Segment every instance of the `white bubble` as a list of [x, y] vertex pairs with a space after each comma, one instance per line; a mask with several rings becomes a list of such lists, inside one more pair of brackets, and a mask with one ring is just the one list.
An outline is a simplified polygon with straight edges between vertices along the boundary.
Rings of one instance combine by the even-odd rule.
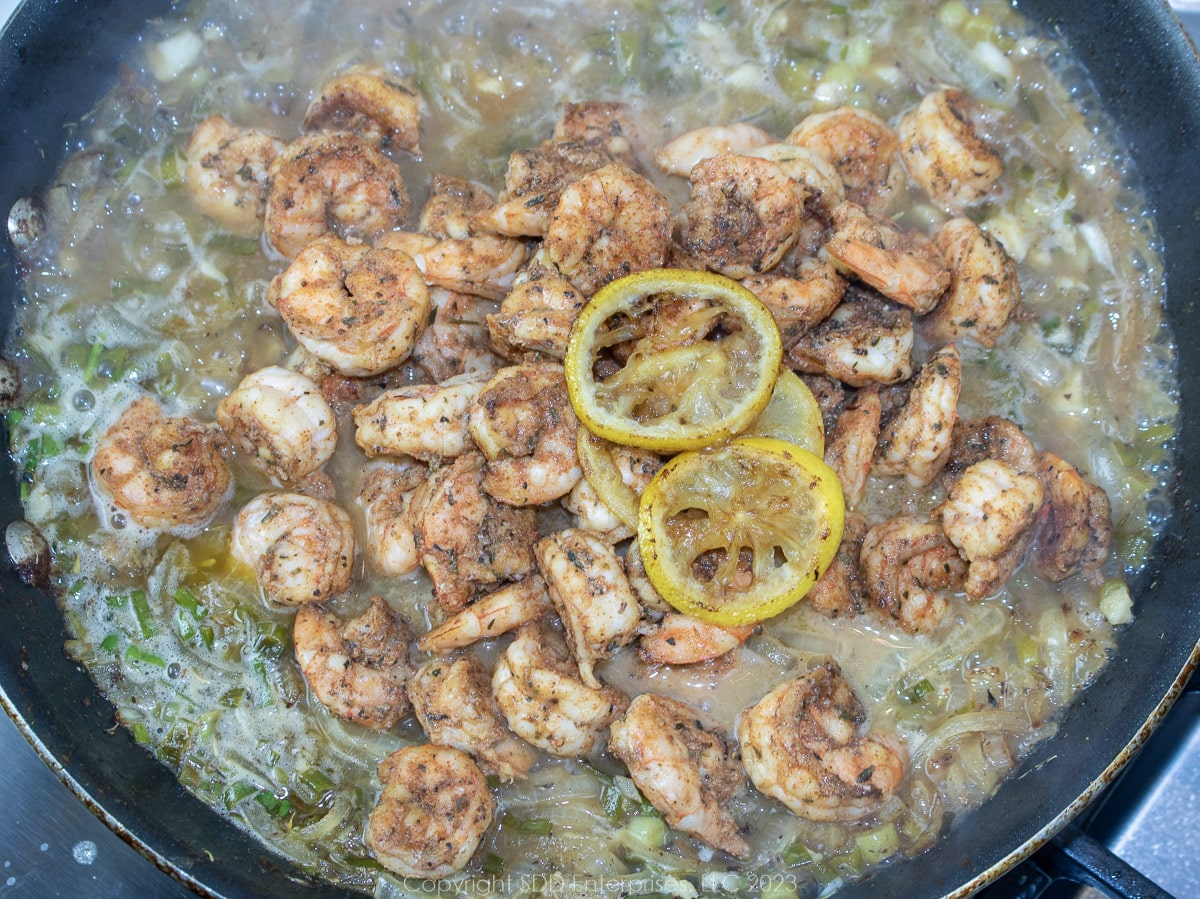
[[40, 851], [45, 852], [49, 849], [49, 843], [44, 842], [40, 844], [39, 849]]
[[94, 863], [97, 857], [97, 847], [95, 843], [89, 840], [83, 840], [73, 846], [72, 853], [73, 857], [76, 862], [82, 865], [90, 865]]

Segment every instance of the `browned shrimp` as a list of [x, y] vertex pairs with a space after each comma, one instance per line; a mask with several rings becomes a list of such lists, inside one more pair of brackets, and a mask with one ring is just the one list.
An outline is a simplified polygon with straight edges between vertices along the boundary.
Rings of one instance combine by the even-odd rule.
[[383, 148], [402, 150], [419, 155], [420, 99], [413, 89], [380, 67], [359, 65], [323, 85], [318, 96], [308, 107], [303, 122], [304, 131], [350, 132], [380, 143]]
[[994, 186], [1005, 170], [1003, 162], [991, 147], [977, 135], [971, 122], [975, 104], [963, 90], [947, 88], [927, 94], [916, 107], [901, 118], [899, 125], [900, 153], [909, 174], [931, 199], [952, 213], [958, 213], [970, 206], [984, 201], [994, 193]]
[[942, 225], [934, 237], [935, 244], [949, 268], [951, 278], [948, 290], [940, 302], [922, 321], [922, 328], [931, 340], [945, 341], [969, 336], [987, 348], [993, 346], [1020, 304], [1021, 294], [1015, 263], [996, 239], [968, 218], [954, 218]]
[[192, 200], [199, 209], [234, 233], [251, 236], [259, 234], [265, 210], [268, 172], [275, 159], [284, 149], [285, 143], [270, 132], [237, 127], [220, 115], [214, 114], [202, 121], [194, 131], [185, 152], [187, 164], [184, 170], [184, 181]]
[[909, 310], [868, 292], [850, 289], [841, 304], [823, 321], [796, 341], [787, 351], [787, 361], [796, 371], [827, 375], [850, 386], [861, 387], [873, 384], [894, 384], [909, 378], [913, 372], [911, 355], [914, 339], [912, 316]]
[[854, 617], [866, 610], [869, 600], [869, 593], [861, 572], [860, 557], [863, 540], [870, 527], [868, 520], [857, 512], [849, 511], [846, 515], [842, 541], [834, 560], [804, 599], [815, 609], [830, 618]]
[[847, 508], [854, 509], [862, 499], [878, 445], [881, 424], [882, 404], [878, 390], [864, 387], [840, 412], [825, 447], [825, 461], [837, 474], [841, 483]]
[[813, 258], [805, 259], [791, 274], [773, 273], [746, 278], [742, 282], [771, 312], [778, 326], [785, 347], [789, 346], [830, 315], [842, 300], [846, 289], [846, 281], [830, 263]]
[[906, 401], [885, 424], [879, 439], [875, 471], [888, 476], [904, 475], [911, 486], [919, 488], [930, 483], [946, 463], [951, 450], [954, 426], [958, 419], [958, 402], [962, 384], [962, 361], [957, 347], [952, 342], [936, 351], [920, 370], [913, 382]]
[[886, 122], [870, 112], [852, 107], [842, 107], [831, 111], [810, 115], [797, 125], [787, 137], [785, 142], [810, 149], [821, 155], [836, 168], [844, 184], [846, 198], [877, 214], [884, 213], [892, 200], [904, 189], [906, 178], [899, 156], [900, 142], [896, 133]]
[[926, 633], [936, 629], [942, 622], [949, 608], [945, 591], [960, 588], [966, 575], [967, 564], [947, 537], [940, 524], [921, 517], [900, 515], [872, 527], [863, 538], [859, 559], [861, 574], [872, 602], [891, 621], [909, 633]]
[[1088, 576], [1096, 576], [1112, 552], [1113, 526], [1110, 501], [1103, 489], [1086, 481], [1075, 467], [1052, 452], [1045, 451], [1040, 454], [1040, 473], [1046, 492], [1045, 501], [1035, 540], [1037, 571], [1046, 579], [1057, 582], [1079, 573]]
[[555, 126], [552, 136], [552, 142], [574, 142], [599, 149], [613, 159], [617, 160], [634, 169], [638, 168], [637, 149], [638, 139], [636, 121], [628, 105], [620, 102], [588, 101], [566, 103], [563, 112]]

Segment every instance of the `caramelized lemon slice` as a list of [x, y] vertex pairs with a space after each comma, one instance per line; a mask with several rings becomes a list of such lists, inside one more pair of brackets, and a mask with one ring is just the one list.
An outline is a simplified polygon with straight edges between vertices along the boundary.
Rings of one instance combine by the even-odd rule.
[[759, 436], [776, 438], [795, 444], [819, 456], [824, 456], [824, 424], [821, 410], [811, 391], [800, 377], [790, 369], [784, 367], [780, 372], [769, 403], [762, 413], [744, 432], [744, 436]]
[[681, 612], [723, 626], [750, 624], [775, 616], [801, 599], [827, 568], [840, 545], [844, 523], [844, 497], [836, 474], [816, 454], [787, 442], [769, 438], [752, 437], [707, 450], [682, 453], [669, 461], [644, 490], [639, 510], [638, 543], [648, 577], [664, 599]]
[[734, 281], [712, 273], [657, 268], [613, 281], [595, 294], [581, 312], [572, 329], [564, 361], [569, 399], [579, 419], [594, 433], [610, 441], [666, 453], [699, 448], [728, 439], [744, 430], [767, 406], [780, 369], [782, 350], [779, 333], [771, 314], [754, 295]]

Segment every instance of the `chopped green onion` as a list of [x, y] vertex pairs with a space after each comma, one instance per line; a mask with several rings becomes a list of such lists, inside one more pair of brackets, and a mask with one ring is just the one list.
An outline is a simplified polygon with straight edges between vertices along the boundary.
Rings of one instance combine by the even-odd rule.
[[260, 791], [257, 786], [247, 781], [242, 780], [231, 785], [226, 788], [223, 795], [223, 802], [227, 810], [231, 810], [247, 798], [256, 794]]
[[375, 871], [383, 871], [384, 869], [376, 859], [366, 856], [358, 856], [348, 855], [342, 858], [343, 863], [350, 867]]
[[494, 877], [502, 875], [505, 870], [505, 863], [502, 857], [494, 853], [489, 852], [484, 855], [481, 863], [481, 867], [484, 873]]
[[182, 611], [178, 611], [175, 618], [176, 626], [176, 632], [183, 641], [189, 641], [195, 637], [197, 632], [194, 622]]
[[24, 409], [10, 409], [6, 415], [6, 422], [10, 435], [21, 423], [26, 415]]
[[114, 654], [119, 643], [119, 637], [116, 633], [107, 635], [101, 642], [100, 647], [105, 651]]
[[131, 732], [135, 740], [140, 743], [149, 743], [150, 739], [150, 735], [148, 730], [145, 725], [139, 722], [135, 722], [130, 727]]
[[214, 629], [210, 626], [204, 625], [199, 628], [199, 633], [202, 641], [207, 649], [211, 650], [214, 646], [215, 634]]
[[270, 791], [263, 790], [256, 794], [255, 799], [263, 808], [276, 817], [281, 818], [285, 818], [291, 811], [292, 807], [290, 801], [285, 798], [281, 799], [277, 797]]
[[136, 589], [129, 595], [141, 635], [145, 638], [153, 637], [157, 631], [153, 618], [153, 614], [145, 590]]
[[795, 839], [783, 852], [781, 859], [785, 867], [794, 867], [811, 863], [813, 860], [811, 853], [800, 839]]
[[335, 782], [317, 768], [309, 768], [299, 774], [299, 780], [311, 789], [318, 796], [326, 794], [335, 787]]
[[206, 243], [207, 248], [236, 255], [253, 256], [259, 252], [260, 244], [258, 239], [222, 232], [215, 232]]
[[199, 621], [206, 617], [207, 613], [206, 607], [202, 605], [199, 599], [185, 586], [181, 586], [175, 591], [174, 598], [175, 602], [189, 612], [195, 620]]
[[857, 849], [868, 866], [877, 864], [894, 855], [899, 848], [899, 835], [895, 824], [889, 823], [877, 828], [858, 834], [854, 841]]
[[848, 8], [845, 4], [839, 3], [830, 3], [830, 15], [846, 15], [848, 12]]
[[1022, 666], [1028, 669], [1036, 669], [1040, 663], [1040, 651], [1037, 643], [1033, 637], [1027, 634], [1020, 634], [1016, 640], [1016, 648], [1019, 661]]
[[928, 679], [923, 679], [901, 693], [902, 698], [907, 702], [911, 704], [916, 704], [921, 702], [934, 690], [933, 686]]
[[106, 597], [106, 604], [111, 608], [123, 608], [127, 601], [127, 597], [124, 595], [110, 595]]
[[160, 179], [164, 187], [173, 188], [182, 185], [183, 180], [180, 168], [181, 158], [175, 146], [169, 146], [164, 152], [160, 159], [159, 172]]
[[125, 651], [125, 658], [128, 660], [137, 661], [152, 665], [156, 667], [165, 668], [167, 663], [164, 659], [156, 654], [142, 648], [135, 644], [131, 644]]
[[515, 832], [520, 833], [545, 836], [552, 832], [552, 825], [549, 819], [543, 818], [522, 818], [510, 812], [505, 812], [500, 825]]
[[665, 845], [668, 833], [668, 828], [664, 820], [657, 816], [637, 815], [630, 820], [626, 827], [631, 836], [641, 845], [652, 848], [661, 849]]

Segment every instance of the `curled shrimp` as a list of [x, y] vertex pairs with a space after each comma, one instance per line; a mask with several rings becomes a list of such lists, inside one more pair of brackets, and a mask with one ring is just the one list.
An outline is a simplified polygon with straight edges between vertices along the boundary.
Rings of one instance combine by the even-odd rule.
[[388, 870], [402, 877], [441, 879], [448, 877], [467, 866], [494, 817], [495, 804], [484, 774], [468, 754], [450, 747], [427, 744], [401, 748], [378, 764], [378, 775], [384, 789], [368, 820], [363, 839], [377, 861]]
[[865, 708], [832, 659], [826, 659], [798, 677], [777, 686], [739, 716], [737, 730], [743, 764], [755, 788], [785, 804], [794, 814], [812, 821], [853, 822], [866, 817], [897, 792], [906, 775], [907, 757], [901, 745], [893, 738], [874, 732], [861, 733], [867, 717]]
[[190, 197], [198, 209], [234, 233], [251, 237], [260, 232], [266, 204], [268, 172], [275, 159], [284, 149], [285, 143], [274, 135], [263, 130], [238, 128], [218, 113], [203, 120], [193, 132], [184, 154], [187, 161], [184, 171], [184, 181]]
[[810, 115], [798, 124], [786, 138], [786, 142], [815, 151], [835, 167], [843, 183], [846, 198], [876, 214], [885, 212], [891, 201], [903, 191], [906, 181], [904, 169], [899, 156], [900, 142], [896, 132], [882, 119], [870, 112], [852, 107], [842, 107], [831, 111]]
[[305, 131], [336, 132], [349, 132], [379, 143], [385, 149], [397, 149], [419, 155], [420, 99], [414, 90], [379, 67], [359, 65], [323, 85], [318, 96], [310, 104], [304, 116], [303, 127]]
[[612, 724], [608, 749], [625, 763], [636, 786], [664, 816], [670, 826], [741, 859], [751, 852], [726, 804], [746, 783], [737, 763], [737, 752], [731, 740], [695, 709], [675, 699], [646, 692], [633, 699], [624, 715]]
[[365, 528], [363, 544], [366, 556], [374, 571], [388, 577], [399, 577], [415, 571], [421, 565], [408, 507], [412, 495], [428, 474], [424, 466], [408, 460], [373, 463], [368, 469], [356, 497], [356, 502], [363, 511]]
[[776, 266], [797, 240], [803, 214], [803, 190], [773, 162], [758, 157], [731, 155], [706, 157], [690, 173], [691, 197], [679, 212], [681, 242], [684, 250], [704, 262], [706, 266], [731, 278], [740, 279], [767, 272]]
[[375, 246], [404, 252], [417, 264], [428, 284], [458, 293], [481, 297], [491, 300], [501, 300], [513, 286], [516, 275], [527, 260], [527, 247], [525, 241], [489, 234], [456, 238], [440, 239], [432, 236], [403, 231], [392, 231], [376, 239]]
[[914, 516], [900, 515], [872, 527], [863, 537], [859, 558], [861, 575], [873, 604], [891, 621], [908, 633], [927, 633], [936, 629], [942, 622], [950, 606], [944, 592], [961, 587], [967, 572], [967, 565], [938, 523]]
[[842, 542], [832, 562], [805, 597], [805, 601], [818, 612], [830, 618], [855, 617], [867, 608], [869, 593], [861, 572], [860, 559], [863, 540], [870, 527], [868, 520], [860, 513], [849, 511], [845, 518]]
[[850, 509], [857, 507], [863, 497], [879, 441], [882, 412], [882, 403], [877, 389], [863, 388], [839, 413], [826, 443], [824, 457], [826, 462], [837, 474], [842, 486], [846, 506]]
[[344, 510], [330, 502], [300, 494], [271, 492], [258, 495], [244, 506], [235, 519], [232, 531], [231, 550], [234, 557], [253, 569], [258, 582], [269, 599], [276, 603], [292, 606], [325, 600], [345, 592], [350, 586], [355, 556], [355, 535], [352, 521]]
[[635, 169], [638, 165], [637, 154], [637, 133], [636, 122], [628, 105], [620, 102], [599, 101], [567, 102], [552, 134], [552, 142], [573, 142], [599, 149], [611, 158]]
[[990, 146], [977, 135], [970, 121], [973, 110], [971, 98], [960, 89], [942, 89], [926, 95], [916, 107], [901, 118], [898, 126], [901, 156], [909, 175], [931, 199], [952, 213], [961, 213], [965, 208], [984, 201], [993, 194], [995, 185], [1004, 172], [1003, 162]]
[[412, 709], [406, 693], [406, 685], [414, 670], [407, 657], [412, 634], [407, 624], [381, 597], [373, 596], [366, 611], [354, 618], [342, 620], [323, 603], [310, 603], [298, 609], [293, 626], [293, 640], [296, 659], [307, 684], [319, 701], [338, 717], [375, 730], [388, 730]]
[[187, 417], [166, 417], [155, 399], [143, 397], [130, 404], [99, 441], [90, 466], [99, 492], [142, 527], [167, 529], [200, 525], [208, 521], [228, 499], [233, 489], [232, 476], [222, 456], [220, 431]]
[[654, 154], [655, 163], [660, 170], [668, 174], [688, 177], [699, 162], [710, 157], [730, 154], [751, 155], [760, 148], [773, 143], [775, 139], [766, 131], [748, 123], [735, 123], [730, 125], [704, 126], [688, 131], [673, 138], [658, 148]]
[[407, 358], [429, 318], [430, 300], [421, 272], [410, 257], [398, 251], [350, 244], [332, 235], [321, 236], [305, 247], [287, 268], [270, 283], [268, 298], [278, 309], [292, 334], [306, 350], [348, 376], [368, 376], [388, 370]]
[[418, 222], [418, 232], [440, 239], [460, 239], [470, 237], [474, 232], [471, 221], [475, 215], [491, 207], [495, 201], [493, 194], [483, 185], [467, 179], [436, 172], [432, 177], [429, 195], [424, 204]]
[[617, 544], [633, 535], [634, 529], [628, 525], [605, 503], [585, 475], [574, 487], [569, 494], [562, 499], [562, 505], [565, 510], [571, 513], [575, 527], [601, 538], [610, 544]]
[[543, 244], [547, 254], [565, 278], [586, 296], [620, 276], [663, 266], [671, 243], [671, 215], [669, 201], [647, 179], [621, 164], [613, 163], [583, 175], [562, 191], [548, 223]]
[[503, 365], [503, 360], [492, 351], [488, 321], [496, 313], [497, 307], [495, 303], [477, 296], [462, 294], [435, 287], [430, 290], [430, 299], [434, 310], [431, 321], [415, 343], [409, 360], [412, 365], [421, 369], [431, 381], [441, 383], [455, 376], [479, 372], [492, 372]]
[[912, 487], [921, 487], [930, 483], [945, 465], [951, 451], [954, 426], [958, 419], [958, 402], [962, 384], [962, 362], [957, 346], [951, 343], [936, 351], [917, 374], [905, 402], [884, 427], [880, 436], [874, 471], [887, 476], [903, 475]]
[[748, 151], [746, 155], [755, 156], [770, 160], [780, 167], [783, 172], [801, 187], [805, 205], [823, 219], [828, 220], [834, 208], [846, 199], [845, 188], [837, 168], [821, 154], [811, 149], [788, 143], [773, 142]]
[[576, 450], [579, 424], [567, 397], [565, 377], [561, 365], [549, 363], [505, 367], [496, 372], [477, 397], [468, 417], [468, 429], [474, 441], [489, 461], [482, 485], [496, 499], [515, 506], [536, 505], [558, 499], [567, 494], [583, 476]]
[[420, 637], [417, 645], [423, 652], [444, 653], [473, 644], [477, 641], [496, 638], [521, 626], [555, 613], [543, 579], [535, 573], [475, 600]]
[[1076, 468], [1054, 453], [1045, 451], [1040, 454], [1040, 473], [1045, 489], [1045, 500], [1035, 540], [1035, 562], [1038, 573], [1054, 583], [1076, 574], [1094, 576], [1099, 572], [1111, 553], [1113, 541], [1113, 526], [1110, 501], [1102, 488], [1087, 482]]
[[948, 492], [965, 470], [977, 462], [987, 459], [995, 459], [1005, 463], [1020, 474], [1036, 476], [1039, 471], [1038, 451], [1016, 423], [1000, 416], [989, 416], [981, 418], [959, 419], [954, 428], [950, 456], [942, 472], [941, 482]]
[[496, 313], [486, 317], [492, 348], [506, 358], [516, 360], [524, 353], [531, 351], [559, 359], [564, 358], [571, 329], [586, 299], [552, 264], [535, 256], [533, 263], [515, 278], [512, 288], [502, 301]]
[[491, 377], [487, 372], [458, 375], [438, 384], [407, 385], [390, 389], [368, 403], [352, 410], [356, 444], [370, 457], [408, 455], [428, 462], [436, 458], [455, 458], [473, 446], [467, 428], [468, 415]]
[[635, 638], [641, 617], [641, 608], [625, 576], [620, 559], [607, 541], [582, 530], [567, 529], [543, 538], [535, 547], [535, 557], [551, 598], [565, 629], [569, 648], [578, 665], [581, 680], [587, 686], [598, 689], [601, 685], [594, 672], [595, 665]]
[[508, 729], [491, 693], [488, 679], [482, 664], [476, 657], [468, 655], [453, 661], [434, 659], [422, 665], [408, 683], [408, 693], [418, 720], [431, 742], [461, 750], [474, 758], [486, 775], [494, 775], [504, 782], [524, 779], [536, 760], [535, 752]]
[[497, 663], [492, 680], [493, 694], [512, 731], [531, 744], [559, 757], [577, 757], [588, 754], [601, 739], [604, 731], [628, 706], [629, 698], [620, 691], [607, 686], [589, 687], [580, 678], [579, 669], [553, 631], [541, 622], [535, 622], [521, 627]]
[[1016, 265], [998, 240], [969, 219], [959, 217], [944, 223], [934, 236], [934, 242], [950, 271], [950, 286], [939, 303], [922, 321], [923, 332], [932, 340], [947, 341], [969, 336], [985, 347], [993, 347], [1020, 303], [1021, 295]]
[[328, 231], [344, 239], [370, 240], [383, 232], [406, 226], [411, 212], [411, 202], [398, 167], [370, 140], [346, 133], [305, 135], [288, 145], [270, 166], [264, 224], [267, 240], [277, 252], [291, 259], [308, 244]]
[[911, 354], [915, 336], [910, 311], [866, 292], [849, 290], [842, 302], [826, 319], [799, 338], [787, 351], [787, 361], [797, 371], [828, 376], [850, 386], [861, 387], [873, 384], [894, 384], [908, 379], [913, 373]]
[[789, 346], [830, 315], [841, 301], [846, 289], [846, 282], [831, 263], [811, 258], [803, 261], [794, 273], [757, 275], [745, 279], [741, 282], [769, 309], [779, 328], [785, 347]]
[[723, 626], [708, 623], [681, 613], [668, 612], [654, 628], [641, 636], [639, 643], [639, 654], [643, 660], [652, 664], [671, 665], [690, 665], [711, 661], [726, 655], [741, 646], [758, 629], [757, 625]]
[[334, 413], [315, 382], [297, 372], [277, 366], [270, 366], [246, 376], [234, 391], [220, 402], [216, 415], [217, 421], [232, 445], [277, 487], [299, 483], [330, 460], [336, 449], [337, 435]]

